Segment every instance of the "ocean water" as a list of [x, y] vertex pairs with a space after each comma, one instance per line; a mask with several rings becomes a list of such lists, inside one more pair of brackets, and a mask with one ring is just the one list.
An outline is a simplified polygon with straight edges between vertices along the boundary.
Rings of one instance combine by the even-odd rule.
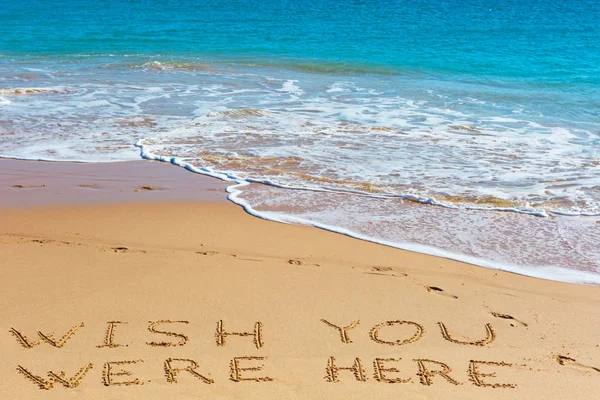
[[144, 0], [5, 0], [0, 6], [0, 156], [32, 159], [108, 162], [143, 158], [158, 159], [231, 181], [230, 198], [254, 215], [279, 221], [314, 225], [363, 239], [534, 276], [573, 282], [600, 283], [600, 2], [593, 0], [566, 1], [550, 0], [431, 0], [427, 1], [289, 0], [240, 1]]

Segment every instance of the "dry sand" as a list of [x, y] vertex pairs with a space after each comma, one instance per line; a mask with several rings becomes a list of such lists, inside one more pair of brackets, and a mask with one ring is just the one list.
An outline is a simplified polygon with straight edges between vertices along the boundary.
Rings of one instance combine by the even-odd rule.
[[[376, 245], [308, 227], [291, 226], [256, 219], [224, 200], [223, 184], [164, 164], [144, 162], [103, 165], [39, 163], [45, 175], [32, 174], [36, 163], [0, 160], [0, 268], [3, 300], [0, 304], [0, 399], [392, 399], [592, 399], [600, 394], [600, 288], [539, 280]], [[159, 183], [135, 172], [147, 167], [164, 178]], [[147, 185], [159, 185], [163, 190], [135, 190]], [[110, 192], [110, 205], [103, 192]]]

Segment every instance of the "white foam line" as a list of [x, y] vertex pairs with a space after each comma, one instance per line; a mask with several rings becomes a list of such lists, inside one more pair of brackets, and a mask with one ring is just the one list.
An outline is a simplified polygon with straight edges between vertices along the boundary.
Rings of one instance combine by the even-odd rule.
[[256, 210], [246, 201], [239, 197], [243, 192], [242, 187], [255, 183], [261, 183], [280, 188], [298, 189], [316, 191], [336, 192], [324, 189], [297, 188], [275, 184], [267, 180], [245, 179], [238, 177], [231, 173], [216, 172], [210, 168], [199, 168], [187, 163], [176, 157], [157, 156], [145, 150], [142, 139], [134, 145], [140, 149], [140, 156], [144, 159], [167, 162], [193, 172], [236, 183], [225, 190], [229, 193], [227, 198], [233, 203], [242, 207], [248, 214], [263, 219], [288, 224], [295, 224], [311, 226], [365, 241], [400, 249], [453, 260], [492, 269], [504, 271], [535, 278], [571, 283], [595, 285], [600, 285], [600, 274], [583, 271], [579, 271], [557, 266], [543, 266], [527, 267], [510, 264], [500, 263], [462, 254], [454, 253], [431, 246], [413, 243], [387, 241], [378, 239], [342, 228], [288, 215], [283, 216], [270, 212], [261, 212]]
[[115, 163], [124, 162], [135, 161], [135, 159], [124, 159], [106, 160], [98, 161], [86, 159], [63, 159], [36, 157], [20, 157], [22, 156], [17, 157], [10, 155], [6, 155], [0, 154], [0, 159], [20, 160], [29, 161], [57, 162], [76, 163], [97, 163], [95, 162], [104, 163]]
[[[409, 194], [376, 194], [354, 190], [339, 188], [333, 189], [304, 187], [288, 185], [273, 182], [268, 179], [242, 178], [237, 176], [232, 173], [218, 173], [209, 168], [205, 171], [215, 174], [226, 177], [221, 179], [239, 182], [243, 181], [251, 183], [260, 183], [279, 188], [297, 190], [319, 192], [352, 194], [372, 198], [400, 198], [424, 204], [433, 205], [453, 209], [470, 210], [489, 211], [510, 212], [541, 217], [549, 217], [552, 213], [553, 215], [574, 216], [583, 216], [587, 217], [596, 216], [600, 216], [600, 213], [558, 211], [550, 210], [528, 210], [511, 207], [492, 207], [465, 205], [459, 206], [451, 204], [443, 203], [432, 197], [425, 197]], [[143, 139], [136, 143], [136, 147], [142, 148], [143, 144]], [[171, 162], [169, 157], [161, 157], [163, 161]]]

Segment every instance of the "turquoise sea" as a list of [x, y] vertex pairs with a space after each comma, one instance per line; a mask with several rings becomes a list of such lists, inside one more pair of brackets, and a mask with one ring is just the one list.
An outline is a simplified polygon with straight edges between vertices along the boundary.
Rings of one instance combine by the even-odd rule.
[[600, 283], [600, 108], [600, 2], [593, 0], [566, 1], [550, 0], [412, 0], [265, 0], [258, 2], [231, 0], [4, 0], [0, 6], [0, 156], [30, 159], [93, 161], [105, 162], [145, 158], [158, 159], [231, 181], [230, 198], [256, 216], [280, 221], [309, 224], [381, 243], [539, 277], [576, 282]]

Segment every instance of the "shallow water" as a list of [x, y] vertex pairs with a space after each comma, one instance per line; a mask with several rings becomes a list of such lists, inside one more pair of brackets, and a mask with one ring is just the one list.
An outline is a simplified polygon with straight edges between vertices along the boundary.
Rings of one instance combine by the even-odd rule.
[[[438, 0], [426, 2], [340, 1], [302, 2], [271, 0], [255, 8], [238, 1], [181, 2], [113, 1], [101, 9], [91, 2], [62, 0], [62, 7], [49, 8], [47, 2], [33, 1], [27, 10], [10, 0], [0, 13], [0, 155], [28, 159], [107, 161], [139, 159], [141, 149], [149, 158], [160, 158], [238, 182], [263, 182], [235, 188], [233, 198], [252, 212], [265, 218], [313, 224], [383, 243], [543, 277], [572, 281], [600, 282], [600, 223], [600, 64], [600, 7], [593, 0], [567, 4], [556, 1], [463, 2]], [[32, 23], [30, 13], [45, 13], [48, 17]]]

